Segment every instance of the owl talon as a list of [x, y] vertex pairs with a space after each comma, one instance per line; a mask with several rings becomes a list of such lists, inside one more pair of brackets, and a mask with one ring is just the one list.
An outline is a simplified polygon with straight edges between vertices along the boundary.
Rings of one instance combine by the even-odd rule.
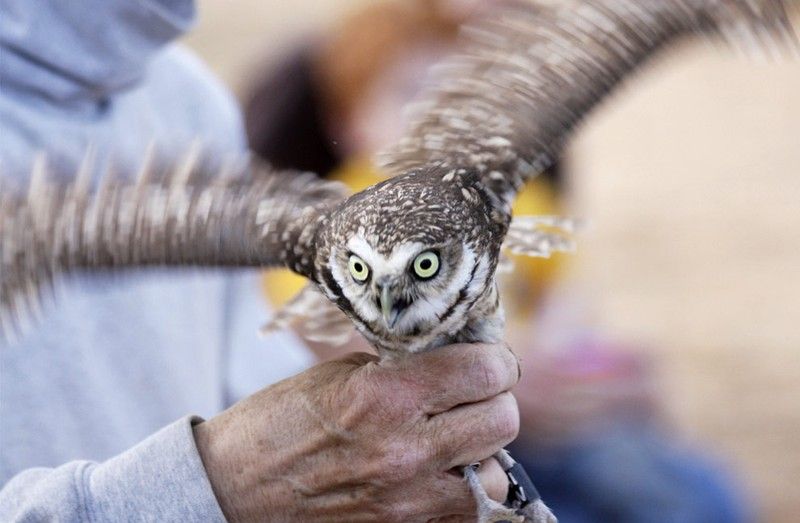
[[509, 499], [512, 507], [504, 505], [490, 498], [483, 487], [477, 474], [475, 466], [468, 466], [464, 468], [464, 475], [478, 506], [478, 523], [557, 523], [557, 519], [550, 510], [541, 500], [534, 486], [522, 467], [510, 457], [507, 451], [502, 449], [494, 455], [508, 476], [510, 483]]
[[525, 521], [529, 521], [537, 523], [558, 523], [557, 519], [546, 505], [540, 500], [536, 500], [519, 511], [525, 519]]
[[478, 523], [498, 523], [502, 522], [519, 523], [524, 523], [525, 518], [517, 513], [514, 509], [507, 507], [496, 501], [490, 498], [481, 484], [475, 468], [471, 466], [464, 467], [464, 474], [472, 493], [476, 500], [478, 507]]

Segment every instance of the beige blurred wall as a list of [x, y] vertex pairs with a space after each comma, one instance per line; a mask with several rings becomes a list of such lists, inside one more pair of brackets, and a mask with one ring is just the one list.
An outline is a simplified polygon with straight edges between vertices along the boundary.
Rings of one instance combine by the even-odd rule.
[[237, 93], [246, 82], [248, 71], [261, 67], [268, 67], [273, 59], [294, 46], [328, 27], [341, 17], [361, 6], [381, 0], [198, 0], [199, 24], [185, 39]]
[[592, 220], [593, 228], [582, 243], [577, 277], [595, 299], [594, 322], [623, 339], [641, 340], [650, 346], [660, 361], [668, 408], [686, 436], [705, 443], [736, 468], [762, 501], [766, 521], [797, 522], [800, 505], [800, 237], [800, 62], [766, 65], [700, 45], [692, 45], [658, 61], [625, 88], [585, 128], [574, 145], [575, 207]]
[[[668, 410], [683, 438], [710, 448], [735, 469], [761, 502], [765, 521], [794, 522], [800, 512], [800, 216], [800, 62], [764, 65], [706, 45], [691, 44], [656, 61], [591, 118], [570, 148], [575, 175], [574, 206], [577, 213], [590, 219], [593, 227], [583, 236], [571, 287], [580, 288], [591, 305], [589, 318], [598, 328], [622, 340], [641, 342], [657, 358]], [[265, 65], [279, 52], [368, 0], [226, 1], [200, 1], [201, 23], [188, 41], [235, 90], [242, 86], [252, 65]]]

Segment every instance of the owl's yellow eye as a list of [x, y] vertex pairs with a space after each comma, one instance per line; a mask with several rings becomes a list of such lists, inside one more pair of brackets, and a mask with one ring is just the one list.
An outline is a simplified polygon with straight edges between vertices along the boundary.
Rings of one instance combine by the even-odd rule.
[[369, 277], [369, 273], [370, 273], [368, 265], [359, 257], [354, 254], [352, 254], [349, 259], [348, 266], [351, 275], [357, 282], [361, 283], [366, 282]]
[[435, 276], [438, 272], [440, 263], [438, 255], [432, 251], [426, 251], [417, 256], [413, 264], [413, 271], [416, 276], [421, 279], [429, 279]]

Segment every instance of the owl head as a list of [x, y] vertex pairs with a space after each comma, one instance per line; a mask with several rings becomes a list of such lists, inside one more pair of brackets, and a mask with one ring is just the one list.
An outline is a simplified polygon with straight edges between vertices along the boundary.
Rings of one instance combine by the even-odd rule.
[[322, 289], [353, 321], [358, 329], [380, 350], [415, 352], [440, 344], [465, 325], [468, 310], [493, 286], [499, 248], [506, 223], [493, 217], [490, 195], [481, 187], [477, 176], [467, 171], [438, 168], [411, 172], [376, 185], [349, 198], [328, 217], [319, 234], [316, 264], [318, 281]]

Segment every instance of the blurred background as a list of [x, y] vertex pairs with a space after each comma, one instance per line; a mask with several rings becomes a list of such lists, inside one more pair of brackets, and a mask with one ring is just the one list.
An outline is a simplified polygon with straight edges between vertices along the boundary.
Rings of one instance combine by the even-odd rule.
[[[674, 437], [700, 449], [711, 449], [715, 458], [734, 473], [745, 494], [756, 504], [760, 521], [795, 522], [800, 511], [800, 335], [800, 63], [766, 64], [702, 42], [690, 42], [656, 60], [589, 119], [574, 139], [568, 152], [570, 176], [567, 213], [587, 218], [592, 226], [582, 235], [568, 275], [558, 282], [560, 299], [575, 303], [582, 325], [644, 352], [653, 365], [659, 398]], [[240, 95], [257, 75], [275, 65], [286, 52], [336, 23], [341, 17], [376, 0], [200, 1], [200, 23], [186, 41]]]

